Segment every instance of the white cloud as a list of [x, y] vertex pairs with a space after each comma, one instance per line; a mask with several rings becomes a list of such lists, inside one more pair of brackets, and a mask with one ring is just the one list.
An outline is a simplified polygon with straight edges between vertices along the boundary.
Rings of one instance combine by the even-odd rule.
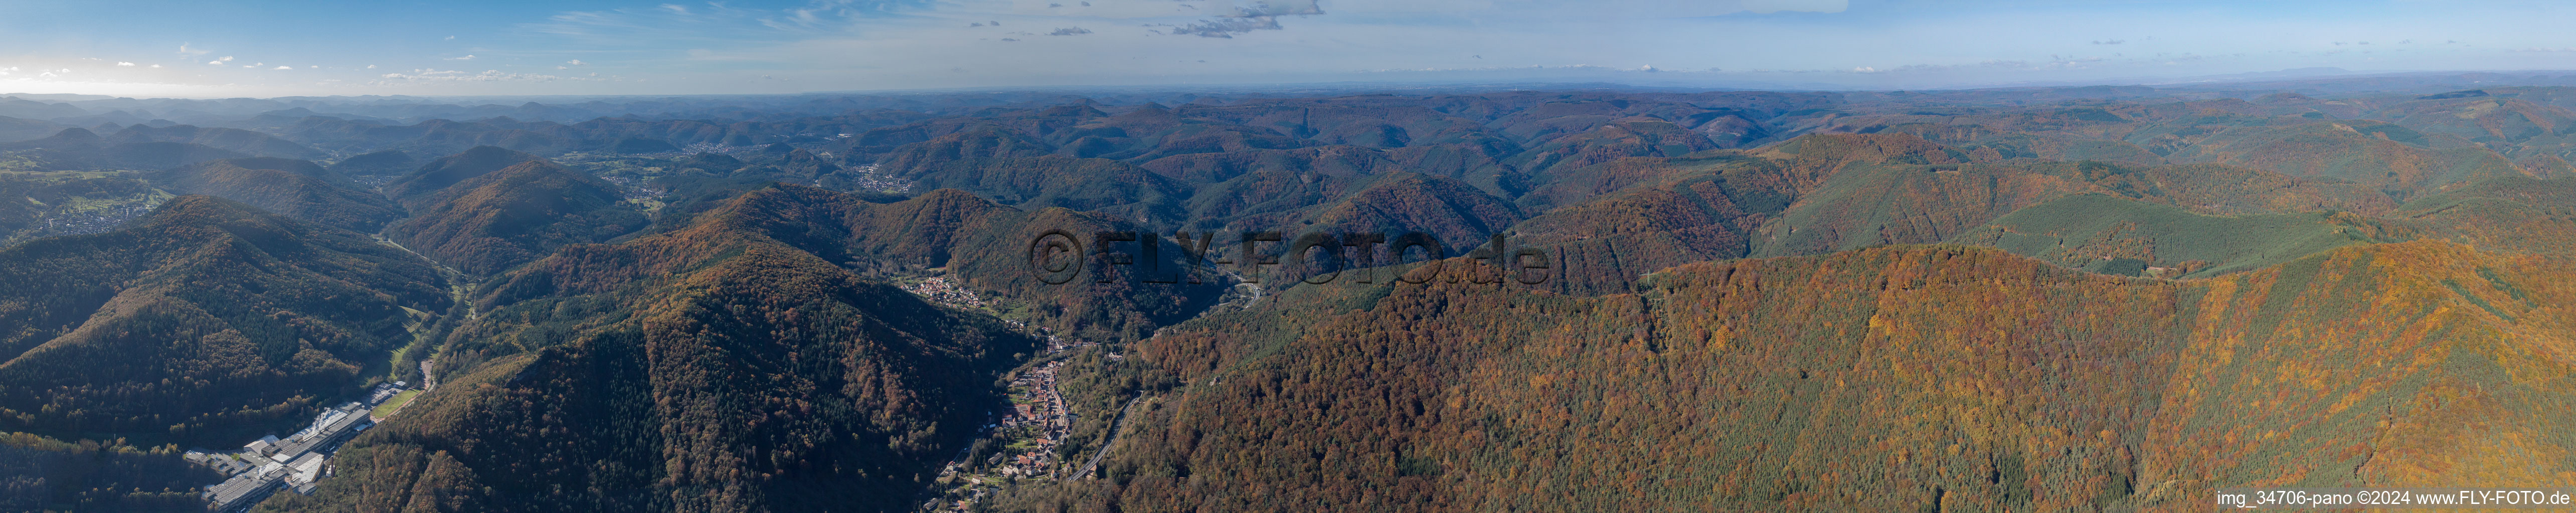
[[565, 62], [565, 64], [571, 66], [581, 66], [587, 64], [580, 60], [576, 59]]
[[234, 60], [234, 56], [225, 56], [216, 60], [227, 62]]
[[591, 80], [583, 77], [564, 77], [552, 75], [501, 72], [496, 70], [488, 70], [478, 73], [457, 70], [417, 69], [409, 73], [390, 73], [379, 76], [387, 81], [379, 83], [394, 81], [421, 82], [475, 82], [528, 81], [535, 82], [565, 80]]
[[443, 40], [452, 40], [456, 39], [456, 36], [450, 35], [445, 37]]
[[127, 62], [121, 61], [116, 63], [116, 66], [125, 67], [132, 67], [137, 65], [132, 62]]
[[365, 69], [376, 69], [377, 67], [376, 65], [370, 64], [365, 67]]
[[460, 61], [467, 60], [472, 60], [476, 58], [477, 55], [469, 54], [460, 57], [446, 58], [442, 60], [456, 60]]
[[290, 70], [295, 69], [291, 66], [281, 65], [270, 69], [275, 70]]
[[212, 65], [219, 65], [224, 64], [223, 61], [216, 60], [214, 61], [208, 61], [207, 64]]
[[[1591, 18], [1692, 18], [1744, 13], [1806, 12], [1839, 13], [1849, 9], [1849, 0], [1708, 0], [1685, 2], [1662, 0], [1605, 0], [1593, 2], [1557, 2], [1546, 0], [1387, 0], [1382, 2], [1358, 3], [1335, 3], [1336, 10], [1359, 12], [1398, 12], [1462, 14], [1479, 17], [1501, 14], [1530, 17], [1534, 19]], [[1255, 9], [1278, 10], [1267, 4], [1255, 3]], [[1243, 12], [1258, 12], [1253, 9], [1235, 8]]]
[[673, 12], [680, 15], [689, 15], [690, 13], [688, 9], [684, 6], [672, 4], [661, 4], [659, 7]]
[[210, 52], [209, 50], [197, 49], [193, 49], [190, 47], [190, 43], [183, 43], [179, 48], [178, 53], [189, 56], [202, 55]]
[[148, 66], [151, 68], [162, 68], [163, 66], [159, 64], [153, 64]]

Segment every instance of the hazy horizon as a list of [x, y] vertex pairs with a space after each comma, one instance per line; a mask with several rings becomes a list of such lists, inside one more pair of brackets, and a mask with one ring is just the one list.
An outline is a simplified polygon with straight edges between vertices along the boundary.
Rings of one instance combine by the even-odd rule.
[[1165, 0], [782, 1], [778, 2], [570, 2], [542, 6], [481, 2], [344, 5], [314, 2], [186, 4], [0, 2], [32, 23], [1, 36], [0, 90], [141, 97], [438, 96], [769, 94], [919, 90], [1344, 83], [1422, 84], [1591, 83], [1714, 88], [1870, 90], [2143, 83], [2314, 68], [2338, 68], [2348, 74], [2576, 69], [2576, 45], [2542, 28], [2570, 7], [2536, 2], [2298, 2], [2239, 5], [2221, 2], [1968, 2], [1749, 0], [1686, 3], [1629, 0], [1580, 4], [1506, 0], [1407, 0], [1390, 2]]

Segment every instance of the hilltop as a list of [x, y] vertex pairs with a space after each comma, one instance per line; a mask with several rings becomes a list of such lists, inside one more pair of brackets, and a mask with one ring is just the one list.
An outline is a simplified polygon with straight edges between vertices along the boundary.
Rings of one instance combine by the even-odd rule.
[[410, 337], [405, 324], [417, 321], [411, 311], [444, 311], [448, 299], [431, 264], [352, 232], [305, 223], [211, 196], [182, 196], [122, 229], [104, 234], [39, 239], [0, 251], [0, 264], [11, 268], [0, 281], [0, 296], [15, 306], [0, 314], [0, 353], [9, 356], [0, 366], [0, 416], [9, 429], [56, 435], [114, 433], [127, 437], [195, 443], [235, 439], [307, 415], [320, 399], [352, 392], [361, 373]]
[[[2575, 327], [2560, 321], [2574, 292], [2565, 262], [2483, 254], [2459, 245], [2419, 242], [2340, 248], [2262, 270], [2186, 283], [2087, 274], [1984, 248], [1898, 246], [1824, 255], [1692, 264], [1654, 273], [1642, 293], [1571, 297], [1489, 286], [1439, 285], [1358, 291], [1317, 287], [1291, 291], [1266, 308], [1193, 320], [1139, 346], [1137, 359], [1171, 378], [1143, 391], [1157, 399], [1093, 479], [1027, 489], [1003, 502], [1005, 509], [1267, 511], [1315, 501], [1388, 511], [1806, 510], [2000, 508], [2190, 509], [2218, 485], [2407, 486], [2465, 479], [2547, 482], [2565, 468], [2467, 447], [2502, 445], [2546, 455], [2563, 419], [2535, 407], [2567, 399], [2549, 385], [2574, 370], [2564, 361], [2511, 356], [2562, 349]], [[2447, 428], [2463, 414], [2489, 419], [2484, 430]]]

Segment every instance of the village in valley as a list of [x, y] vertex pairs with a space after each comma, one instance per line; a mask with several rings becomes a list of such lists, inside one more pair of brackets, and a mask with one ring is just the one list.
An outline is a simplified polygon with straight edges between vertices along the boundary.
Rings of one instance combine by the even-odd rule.
[[[999, 418], [984, 428], [983, 440], [965, 449], [942, 469], [938, 477], [948, 491], [922, 505], [924, 511], [966, 511], [991, 492], [1012, 480], [1078, 478], [1079, 472], [1057, 457], [1059, 446], [1064, 443], [1078, 417], [1069, 410], [1060, 388], [1066, 353], [1097, 348], [1096, 342], [1070, 341], [1052, 334], [1044, 336], [1049, 343], [1041, 364], [1024, 368], [1009, 378], [1009, 409], [999, 412]], [[1046, 328], [1035, 328], [1042, 334]]]
[[[922, 511], [967, 511], [981, 500], [1012, 480], [1079, 478], [1076, 462], [1059, 461], [1058, 452], [1078, 416], [1071, 412], [1060, 389], [1068, 355], [1079, 351], [1104, 349], [1098, 343], [1055, 335], [1052, 330], [1012, 320], [1004, 322], [1047, 341], [1045, 353], [1031, 357], [1031, 363], [1009, 376], [1009, 408], [995, 413], [999, 416], [985, 427], [980, 440], [960, 453], [942, 468], [938, 478], [946, 491], [921, 505]], [[963, 309], [991, 311], [1003, 305], [942, 275], [897, 281], [900, 288], [938, 304]], [[1123, 360], [1122, 354], [1108, 353], [1102, 355], [1111, 362]]]

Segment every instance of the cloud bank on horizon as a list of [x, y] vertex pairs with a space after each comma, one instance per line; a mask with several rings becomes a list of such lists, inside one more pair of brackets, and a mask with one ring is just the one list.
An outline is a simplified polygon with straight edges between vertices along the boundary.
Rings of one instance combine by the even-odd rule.
[[0, 35], [0, 91], [161, 96], [600, 94], [770, 93], [978, 87], [1339, 82], [1617, 82], [1647, 85], [1840, 89], [1967, 87], [2029, 83], [2153, 83], [2204, 76], [2315, 67], [2370, 71], [2576, 69], [2576, 43], [2551, 26], [2576, 6], [2531, 1], [2306, 1], [2258, 3], [2205, 1], [1661, 0], [825, 0], [698, 2], [584, 0], [562, 3], [456, 1], [349, 5], [315, 1], [181, 3], [0, 1], [0, 10], [22, 21]]

